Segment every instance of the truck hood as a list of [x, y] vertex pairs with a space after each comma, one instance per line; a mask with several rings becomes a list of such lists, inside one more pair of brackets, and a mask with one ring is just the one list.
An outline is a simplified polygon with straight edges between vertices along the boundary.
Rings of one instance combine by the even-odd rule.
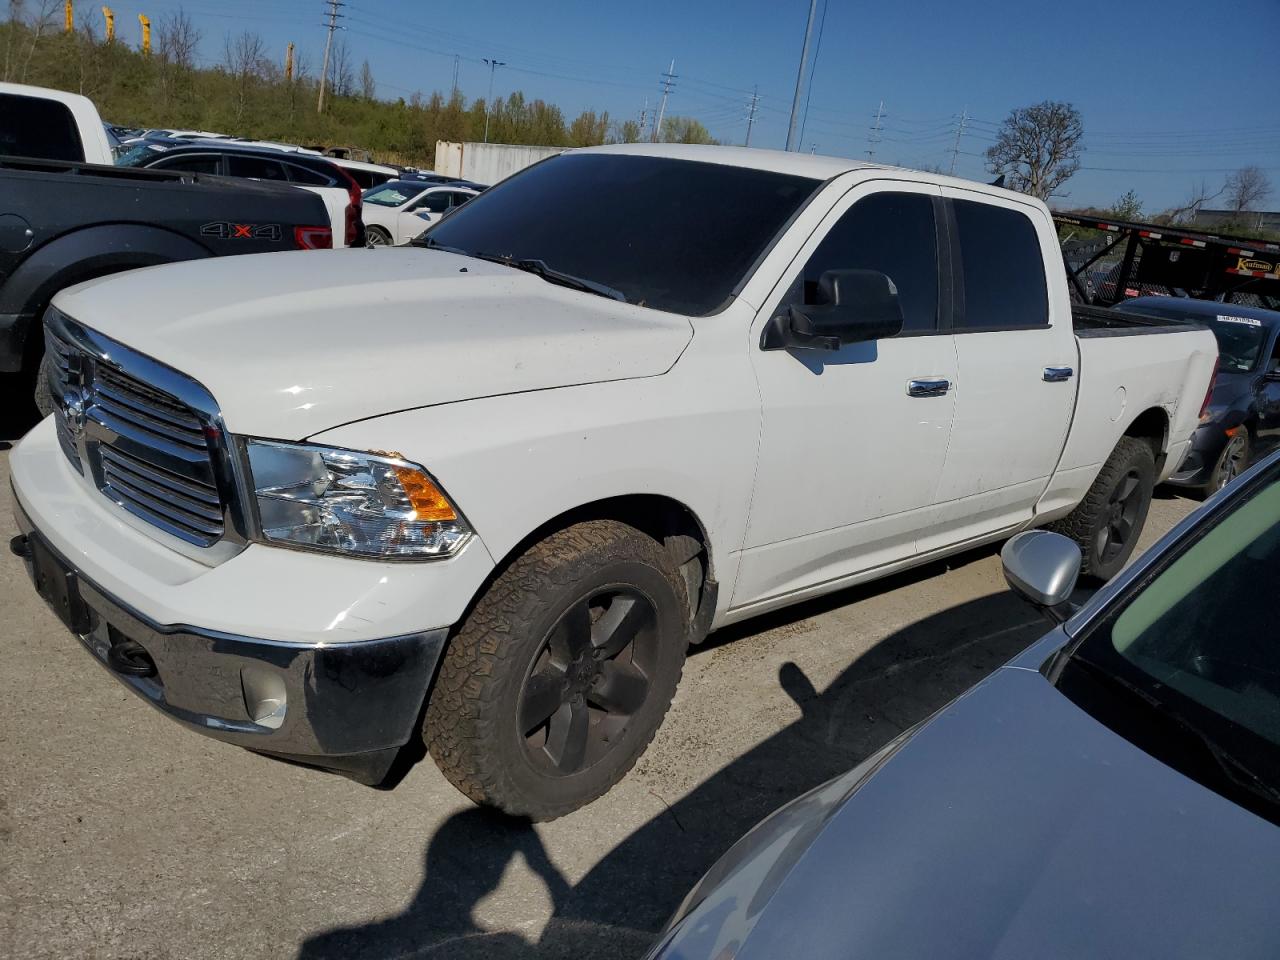
[[[1280, 887], [1280, 830], [1155, 760], [1073, 705], [1034, 670], [1005, 667], [939, 713], [858, 786], [844, 784], [844, 798], [833, 811], [829, 795], [843, 786], [840, 780], [803, 797], [774, 816], [790, 820], [777, 829], [761, 824], [766, 840], [755, 843], [772, 859], [741, 865], [679, 925], [669, 957], [712, 957], [723, 944], [736, 943], [736, 960], [885, 958], [904, 960], [1023, 960], [1030, 957], [1272, 958], [1280, 955], [1274, 892]], [[800, 840], [804, 851], [787, 850]]]
[[688, 319], [567, 289], [513, 268], [439, 251], [405, 249], [314, 251], [231, 257], [153, 267], [86, 282], [55, 297], [56, 306], [73, 319], [200, 381], [219, 402], [228, 430], [282, 439], [301, 439], [345, 423], [407, 409], [520, 392], [657, 375], [670, 369], [693, 335]]

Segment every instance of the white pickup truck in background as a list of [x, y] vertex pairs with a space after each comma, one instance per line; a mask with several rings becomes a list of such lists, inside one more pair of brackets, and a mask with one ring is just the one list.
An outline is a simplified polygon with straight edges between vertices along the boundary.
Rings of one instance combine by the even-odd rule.
[[10, 459], [24, 554], [41, 591], [88, 648], [140, 695], [191, 728], [252, 749], [286, 755], [377, 783], [402, 745], [420, 734], [446, 775], [473, 800], [536, 818], [558, 817], [600, 795], [629, 770], [655, 733], [676, 688], [687, 647], [722, 625], [1048, 523], [1079, 540], [1089, 575], [1110, 577], [1132, 553], [1155, 485], [1178, 467], [1210, 389], [1217, 349], [1209, 331], [1091, 310], [1074, 320], [1053, 223], [1043, 203], [990, 186], [836, 159], [733, 148], [630, 145], [576, 151], [535, 165], [470, 201], [412, 245], [371, 258], [358, 253], [284, 254], [167, 266], [87, 283], [58, 295], [46, 321], [59, 409], [18, 444]]
[[85, 96], [65, 91], [20, 84], [0, 83], [0, 156], [19, 156], [31, 158], [112, 165], [114, 158], [104, 125], [93, 102]]

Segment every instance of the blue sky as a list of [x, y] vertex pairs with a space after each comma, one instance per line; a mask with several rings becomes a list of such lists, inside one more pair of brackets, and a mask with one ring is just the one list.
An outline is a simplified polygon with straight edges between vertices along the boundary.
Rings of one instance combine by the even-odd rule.
[[[1201, 177], [1215, 190], [1229, 170], [1251, 163], [1267, 168], [1276, 187], [1268, 206], [1280, 209], [1280, 0], [1227, 3], [1222, 0], [953, 0], [829, 0], [813, 78], [802, 149], [858, 158], [867, 156], [870, 127], [882, 99], [886, 116], [874, 157], [892, 163], [949, 165], [958, 117], [964, 110], [973, 118], [960, 142], [956, 173], [973, 178], [985, 177], [981, 154], [1009, 109], [1046, 99], [1068, 100], [1081, 109], [1086, 132], [1083, 168], [1064, 188], [1070, 204], [1105, 204], [1133, 186], [1151, 212], [1177, 203]], [[760, 96], [753, 146], [783, 146], [808, 4], [807, 0], [658, 0], [624, 4], [602, 0], [475, 0], [450, 4], [420, 0], [345, 0], [345, 36], [355, 63], [369, 59], [383, 98], [450, 88], [457, 53], [460, 87], [469, 98], [485, 95], [489, 78], [484, 56], [508, 62], [495, 73], [495, 94], [516, 90], [557, 103], [569, 118], [586, 107], [626, 119], [658, 105], [660, 74], [674, 57], [678, 76], [667, 111], [699, 117], [724, 142], [743, 142], [748, 97], [756, 86]], [[160, 16], [183, 6], [203, 30], [202, 57], [216, 60], [227, 31], [256, 30], [282, 58], [286, 42], [294, 40], [317, 72], [324, 42], [323, 0], [130, 0], [115, 4], [120, 37], [136, 42], [136, 12]]]

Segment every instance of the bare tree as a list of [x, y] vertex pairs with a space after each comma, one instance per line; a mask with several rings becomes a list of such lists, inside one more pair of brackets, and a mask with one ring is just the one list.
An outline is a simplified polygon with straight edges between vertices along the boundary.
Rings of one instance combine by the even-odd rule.
[[237, 126], [242, 123], [250, 100], [263, 75], [266, 61], [266, 48], [259, 35], [246, 31], [234, 37], [227, 35], [224, 44], [224, 60], [225, 68], [234, 81], [235, 99], [234, 119]]
[[362, 62], [359, 79], [360, 93], [361, 97], [366, 100], [371, 100], [375, 99], [376, 93], [376, 83], [371, 68], [367, 59]]
[[987, 167], [994, 174], [1006, 176], [1009, 187], [1045, 200], [1078, 170], [1083, 132], [1081, 115], [1070, 103], [1045, 101], [1036, 105], [1012, 110], [999, 130], [997, 142], [986, 150]]
[[1247, 211], [1254, 210], [1265, 201], [1272, 191], [1270, 180], [1261, 168], [1251, 165], [1238, 170], [1227, 177], [1224, 188], [1229, 209], [1237, 215]]
[[1201, 207], [1215, 199], [1224, 192], [1225, 186], [1211, 193], [1207, 182], [1202, 178], [1199, 182], [1193, 185], [1187, 198], [1182, 205], [1167, 210], [1158, 218], [1172, 225], [1184, 224], [1194, 219]]
[[187, 14], [181, 9], [175, 13], [165, 14], [158, 23], [156, 48], [157, 76], [161, 103], [168, 108], [190, 87], [191, 74], [195, 64], [195, 57], [202, 33]]
[[351, 63], [351, 54], [345, 38], [339, 37], [333, 43], [329, 63], [328, 86], [334, 96], [351, 96], [355, 83], [354, 72]]
[[[36, 49], [41, 39], [55, 27], [55, 12], [60, 5], [59, 0], [39, 0], [38, 5], [30, 16], [24, 21], [20, 19], [16, 22], [23, 22], [30, 33], [30, 40], [20, 70], [17, 74], [18, 82], [26, 82], [28, 71]], [[11, 13], [16, 12], [20, 15], [24, 5], [19, 3], [11, 5]]]

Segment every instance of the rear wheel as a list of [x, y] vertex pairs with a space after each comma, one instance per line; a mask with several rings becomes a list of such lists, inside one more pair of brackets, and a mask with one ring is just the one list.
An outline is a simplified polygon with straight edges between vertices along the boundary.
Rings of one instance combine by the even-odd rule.
[[567, 528], [534, 545], [501, 574], [476, 605], [448, 649], [425, 716], [424, 741], [442, 771], [464, 793], [477, 802], [540, 821], [561, 816], [601, 796], [630, 769], [650, 742], [669, 706], [682, 671], [689, 628], [688, 596], [684, 582], [663, 546], [633, 528], [615, 521], [591, 521]]
[[382, 228], [377, 226], [367, 226], [366, 231], [366, 245], [370, 248], [384, 247], [392, 245], [392, 241], [388, 232]]
[[1155, 463], [1152, 447], [1146, 440], [1123, 436], [1101, 470], [1085, 498], [1070, 514], [1050, 525], [1050, 529], [1070, 537], [1080, 546], [1082, 553], [1081, 574], [1096, 581], [1106, 581], [1121, 570], [1132, 554], [1145, 522], [1154, 487]]
[[1248, 427], [1240, 426], [1235, 434], [1230, 437], [1211, 474], [1205, 489], [1205, 495], [1211, 495], [1224, 487], [1247, 469], [1250, 451]]

